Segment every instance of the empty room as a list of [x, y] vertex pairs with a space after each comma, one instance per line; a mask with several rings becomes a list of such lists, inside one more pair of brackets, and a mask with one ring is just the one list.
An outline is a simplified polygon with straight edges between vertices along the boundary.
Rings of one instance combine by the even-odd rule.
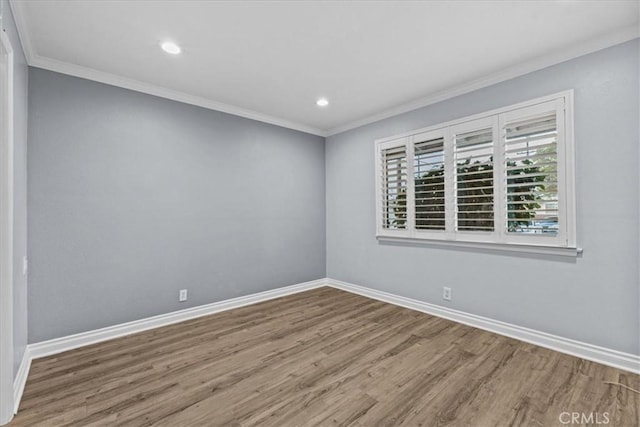
[[640, 0], [229, 1], [157, 0], [0, 0], [0, 425], [17, 426], [533, 426], [640, 426]]

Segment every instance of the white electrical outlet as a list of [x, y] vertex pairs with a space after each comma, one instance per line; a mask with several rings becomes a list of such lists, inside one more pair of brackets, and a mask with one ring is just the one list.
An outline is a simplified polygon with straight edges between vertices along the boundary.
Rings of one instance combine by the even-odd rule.
[[447, 301], [451, 301], [452, 295], [452, 289], [449, 287], [443, 287], [443, 299]]
[[187, 289], [183, 289], [179, 291], [179, 302], [183, 302], [187, 300]]

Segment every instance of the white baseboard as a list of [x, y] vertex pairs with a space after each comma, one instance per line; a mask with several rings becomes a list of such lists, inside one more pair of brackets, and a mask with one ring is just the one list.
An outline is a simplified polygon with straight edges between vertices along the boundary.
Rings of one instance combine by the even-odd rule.
[[15, 412], [18, 409], [32, 360], [81, 347], [207, 315], [237, 308], [325, 286], [331, 287], [443, 318], [502, 335], [560, 352], [624, 370], [640, 374], [640, 356], [609, 349], [561, 337], [487, 318], [416, 300], [337, 280], [326, 278], [280, 288], [169, 313], [90, 331], [28, 345], [26, 349], [17, 375], [14, 382], [14, 394]]
[[27, 379], [31, 364], [32, 358], [30, 352], [29, 346], [27, 346], [24, 351], [23, 357], [20, 364], [18, 371], [14, 380], [14, 414], [17, 414], [20, 402], [23, 394]]
[[507, 323], [420, 301], [357, 285], [332, 279], [327, 279], [328, 285], [332, 287], [378, 300], [440, 317], [543, 347], [556, 351], [635, 373], [640, 375], [640, 356], [622, 352], [546, 333]]
[[327, 285], [326, 278], [311, 281], [235, 298], [155, 316], [112, 326], [27, 345], [20, 367], [14, 382], [14, 412], [17, 413], [28, 375], [32, 360], [60, 353], [81, 347], [140, 332], [188, 320], [265, 301], [309, 290]]
[[249, 295], [159, 315], [125, 323], [45, 341], [28, 345], [32, 359], [35, 359], [59, 353], [92, 344], [172, 324], [195, 318], [233, 309], [316, 288], [326, 285], [326, 279], [320, 279]]

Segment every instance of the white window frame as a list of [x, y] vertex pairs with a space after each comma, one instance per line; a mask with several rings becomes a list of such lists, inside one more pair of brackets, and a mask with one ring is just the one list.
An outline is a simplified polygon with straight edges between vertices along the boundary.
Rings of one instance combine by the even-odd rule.
[[[583, 251], [577, 247], [576, 238], [575, 163], [575, 152], [573, 108], [573, 89], [459, 119], [381, 139], [375, 140], [376, 178], [376, 237], [381, 240], [425, 242], [429, 244], [483, 248], [513, 251], [575, 256]], [[507, 122], [537, 115], [556, 110], [557, 135], [558, 211], [558, 227], [560, 231], [557, 235], [534, 234], [520, 235], [506, 232], [506, 205], [506, 191], [504, 171], [504, 130]], [[494, 168], [494, 231], [455, 231], [457, 216], [455, 209], [455, 163], [453, 159], [455, 135], [488, 127], [493, 130]], [[421, 230], [415, 228], [414, 145], [417, 141], [444, 137], [445, 179], [445, 230]], [[407, 220], [406, 229], [388, 229], [382, 226], [382, 185], [381, 150], [404, 145], [407, 153]]]

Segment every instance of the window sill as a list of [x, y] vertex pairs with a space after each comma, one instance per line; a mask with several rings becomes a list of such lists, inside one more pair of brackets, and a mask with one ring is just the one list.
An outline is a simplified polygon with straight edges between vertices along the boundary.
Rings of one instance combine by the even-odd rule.
[[381, 236], [376, 236], [377, 241], [419, 244], [441, 246], [453, 248], [458, 247], [463, 248], [484, 249], [508, 252], [538, 254], [577, 257], [582, 254], [583, 249], [576, 247], [564, 247], [536, 245], [495, 243], [462, 241], [457, 241], [430, 239], [402, 237]]

